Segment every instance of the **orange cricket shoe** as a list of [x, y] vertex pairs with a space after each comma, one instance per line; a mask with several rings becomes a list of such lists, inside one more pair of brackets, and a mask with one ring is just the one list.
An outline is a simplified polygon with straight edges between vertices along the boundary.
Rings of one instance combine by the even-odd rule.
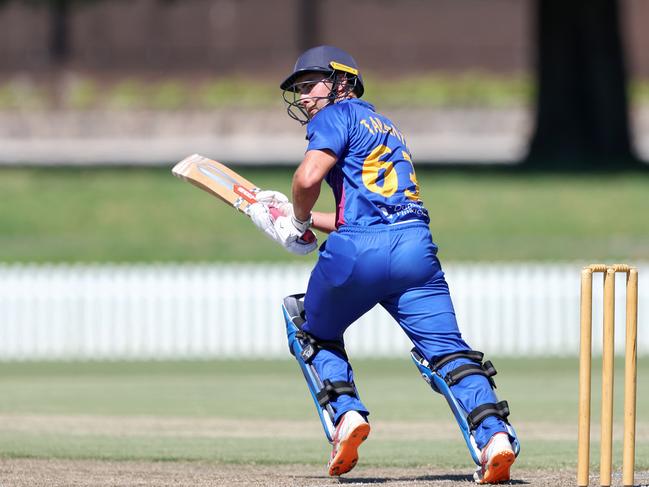
[[330, 476], [338, 476], [348, 472], [353, 469], [358, 460], [358, 449], [361, 443], [367, 439], [370, 431], [370, 426], [363, 416], [356, 411], [351, 410], [343, 415], [334, 433], [333, 442], [333, 450], [328, 464]]
[[516, 458], [513, 450], [509, 441], [509, 437], [507, 433], [501, 432], [494, 435], [482, 451], [481, 460], [482, 464], [474, 474], [474, 479], [477, 484], [495, 484], [510, 480], [510, 469]]

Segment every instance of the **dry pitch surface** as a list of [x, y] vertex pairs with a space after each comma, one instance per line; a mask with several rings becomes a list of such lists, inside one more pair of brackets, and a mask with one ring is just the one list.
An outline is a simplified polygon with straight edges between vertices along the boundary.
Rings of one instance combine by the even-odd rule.
[[[414, 468], [365, 468], [360, 466], [340, 479], [327, 477], [324, 466], [298, 465], [267, 466], [243, 465], [218, 465], [194, 462], [129, 462], [11, 459], [0, 461], [0, 486], [5, 487], [65, 487], [112, 486], [135, 487], [190, 486], [194, 487], [221, 486], [261, 486], [294, 487], [347, 485], [377, 485], [389, 487], [447, 486], [452, 485], [474, 485], [468, 471], [445, 471], [422, 467]], [[575, 482], [574, 471], [557, 472], [550, 474], [540, 471], [516, 471], [511, 485], [550, 486], [572, 486]]]
[[[415, 467], [376, 467], [360, 465], [342, 478], [332, 478], [327, 475], [323, 457], [323, 465], [238, 465], [204, 462], [72, 460], [52, 459], [0, 459], [0, 487], [84, 487], [97, 486], [150, 487], [173, 486], [272, 486], [293, 487], [351, 485], [377, 485], [389, 487], [413, 487], [426, 486], [473, 485], [471, 469], [440, 469], [433, 466]], [[134, 435], [165, 436], [169, 437], [200, 436], [211, 438], [218, 442], [218, 438], [272, 437], [281, 442], [281, 438], [303, 438], [322, 437], [319, 425], [316, 421], [294, 422], [252, 420], [245, 421], [216, 418], [105, 417], [76, 415], [0, 415], [1, 430], [30, 433], [63, 433], [82, 436], [89, 434], [127, 436]], [[424, 432], [434, 430], [440, 439], [448, 439], [457, 437], [457, 427], [449, 422], [440, 423], [418, 422], [377, 422], [372, 433], [373, 438], [406, 438], [415, 440], [428, 436]], [[575, 486], [575, 473], [573, 469], [556, 471], [516, 469], [514, 465], [512, 485], [547, 486]], [[554, 439], [573, 439], [576, 434], [575, 428], [553, 429], [548, 423], [519, 423], [519, 433], [529, 439], [547, 437], [547, 431], [555, 431]], [[649, 485], [649, 472], [636, 472], [637, 485]], [[638, 432], [642, 438], [649, 433], [645, 423], [640, 423]], [[614, 484], [620, 485], [619, 473], [615, 473]], [[598, 485], [597, 479], [593, 478], [591, 485]]]

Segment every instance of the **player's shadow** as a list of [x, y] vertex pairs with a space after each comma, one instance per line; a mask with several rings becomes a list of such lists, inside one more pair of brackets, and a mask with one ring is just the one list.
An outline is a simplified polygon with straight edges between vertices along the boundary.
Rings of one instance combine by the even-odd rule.
[[[394, 482], [406, 482], [410, 481], [415, 482], [428, 481], [432, 482], [437, 481], [468, 482], [474, 484], [473, 475], [455, 474], [441, 474], [439, 475], [428, 475], [407, 477], [363, 477], [345, 478], [339, 477], [337, 481], [341, 484], [351, 483], [362, 484], [378, 484]], [[500, 485], [527, 485], [531, 482], [517, 479], [513, 479]]]

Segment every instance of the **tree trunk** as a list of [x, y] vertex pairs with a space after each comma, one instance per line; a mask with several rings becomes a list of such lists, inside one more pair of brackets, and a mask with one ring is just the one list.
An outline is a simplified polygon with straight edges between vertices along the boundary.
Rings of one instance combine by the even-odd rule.
[[299, 51], [302, 52], [319, 44], [319, 26], [318, 22], [319, 4], [320, 0], [298, 0], [298, 43]]
[[69, 59], [70, 52], [69, 35], [69, 24], [70, 0], [50, 0], [50, 58], [53, 66], [60, 67], [66, 64]]
[[633, 153], [629, 134], [628, 105], [624, 56], [620, 36], [618, 0], [537, 0], [536, 24], [537, 50], [536, 68], [537, 92], [536, 129], [531, 142], [525, 166], [552, 169], [568, 169], [591, 168], [612, 169], [640, 165]]

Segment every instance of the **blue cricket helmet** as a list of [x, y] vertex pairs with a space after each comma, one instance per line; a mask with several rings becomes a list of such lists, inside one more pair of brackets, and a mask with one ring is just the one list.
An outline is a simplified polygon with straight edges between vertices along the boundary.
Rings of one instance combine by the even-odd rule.
[[292, 91], [292, 87], [297, 77], [304, 73], [311, 72], [333, 73], [337, 71], [346, 73], [355, 79], [353, 91], [360, 98], [364, 92], [363, 80], [356, 62], [352, 56], [346, 52], [334, 46], [322, 45], [310, 49], [301, 54], [297, 60], [292, 74], [287, 77], [285, 81], [281, 83], [280, 88], [286, 91]]

